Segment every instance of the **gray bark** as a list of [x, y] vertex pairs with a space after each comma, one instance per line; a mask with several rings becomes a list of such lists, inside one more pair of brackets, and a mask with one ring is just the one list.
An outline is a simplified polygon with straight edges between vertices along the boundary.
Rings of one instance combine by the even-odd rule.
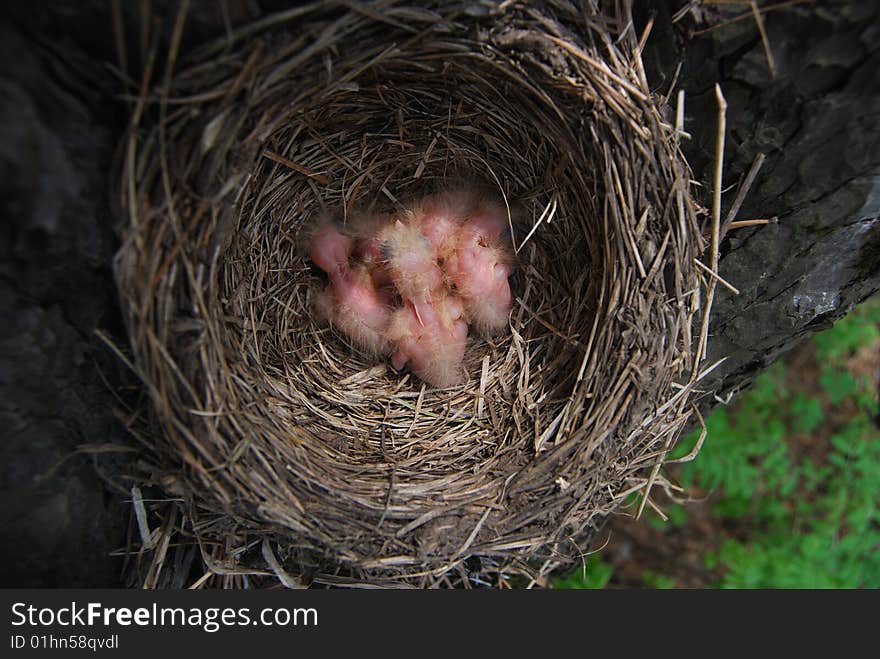
[[[111, 414], [115, 401], [101, 379], [92, 332], [101, 324], [113, 323], [115, 311], [110, 266], [113, 250], [107, 206], [108, 186], [106, 177], [112, 153], [112, 120], [104, 111], [107, 101], [103, 91], [85, 82], [81, 73], [91, 71], [89, 61], [79, 70], [75, 51], [64, 52], [65, 61], [8, 27], [0, 25], [0, 60], [7, 66], [0, 74], [0, 205], [3, 217], [0, 247], [0, 307], [4, 321], [0, 327], [0, 432], [4, 451], [0, 479], [0, 582], [5, 586], [97, 586], [118, 583], [118, 567], [109, 553], [123, 544], [124, 507], [122, 497], [105, 489], [89, 455], [75, 452], [82, 444], [107, 444], [121, 441], [122, 433]], [[117, 367], [104, 359], [110, 374]]]
[[[779, 224], [732, 230], [721, 246], [720, 274], [742, 292], [737, 296], [719, 286], [712, 317], [709, 361], [727, 356], [727, 361], [702, 384], [723, 399], [749, 385], [758, 373], [813, 332], [824, 329], [880, 288], [880, 5], [872, 0], [849, 0], [791, 7], [765, 15], [765, 24], [777, 72], [773, 79], [755, 21], [749, 18], [689, 39], [686, 31], [701, 27], [688, 18], [672, 26], [667, 3], [654, 3], [655, 38], [644, 55], [658, 89], [668, 88], [677, 62], [683, 62], [679, 78], [686, 93], [686, 129], [694, 137], [684, 148], [697, 177], [711, 190], [711, 166], [715, 153], [717, 110], [714, 87], [719, 82], [728, 103], [724, 187], [741, 181], [759, 151], [767, 157], [738, 217], [742, 219], [779, 217]], [[723, 197], [725, 213], [737, 191], [730, 190]], [[731, 13], [742, 14], [748, 7], [736, 6]], [[717, 402], [709, 396], [706, 408]]]

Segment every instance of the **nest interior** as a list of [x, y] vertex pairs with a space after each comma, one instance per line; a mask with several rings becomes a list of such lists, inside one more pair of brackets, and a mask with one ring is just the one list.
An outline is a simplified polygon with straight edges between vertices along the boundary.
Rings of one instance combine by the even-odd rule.
[[[150, 443], [156, 464], [183, 499], [190, 532], [225, 547], [224, 564], [233, 567], [254, 539], [272, 540], [274, 569], [303, 582], [353, 581], [437, 585], [456, 578], [494, 584], [521, 570], [531, 578], [576, 556], [578, 541], [646, 483], [688, 416], [688, 397], [672, 384], [691, 368], [697, 276], [691, 263], [702, 247], [688, 176], [660, 102], [648, 91], [628, 16], [570, 9], [567, 3], [419, 6], [384, 1], [368, 12], [321, 3], [263, 19], [181, 58], [165, 81], [140, 99], [126, 147], [120, 191], [125, 216], [115, 269], [136, 369], [145, 384], [155, 428]], [[304, 238], [318, 217], [348, 218], [366, 210], [392, 210], [413, 197], [463, 184], [485, 187], [508, 204], [517, 258], [509, 333], [494, 338], [470, 337], [465, 358], [468, 382], [442, 391], [354, 349], [311, 311], [323, 278], [305, 256]]]

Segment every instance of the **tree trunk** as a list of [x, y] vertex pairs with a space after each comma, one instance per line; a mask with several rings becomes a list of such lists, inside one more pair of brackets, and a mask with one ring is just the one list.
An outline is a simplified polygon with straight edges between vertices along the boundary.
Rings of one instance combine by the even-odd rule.
[[[880, 4], [872, 0], [851, 0], [794, 6], [765, 14], [764, 21], [777, 75], [772, 76], [758, 28], [745, 3], [726, 12], [748, 17], [700, 35], [687, 34], [710, 25], [696, 22], [691, 13], [674, 26], [668, 3], [654, 2], [654, 27], [644, 57], [656, 89], [667, 90], [679, 61], [683, 62], [678, 79], [686, 94], [686, 129], [693, 137], [684, 148], [698, 180], [711, 190], [711, 167], [715, 152], [717, 108], [714, 86], [719, 82], [728, 103], [724, 177], [725, 187], [742, 180], [759, 152], [767, 156], [739, 214], [738, 219], [778, 218], [778, 224], [732, 230], [721, 245], [720, 275], [741, 291], [738, 296], [719, 286], [712, 314], [709, 360], [728, 358], [702, 385], [723, 400], [749, 385], [762, 370], [813, 332], [824, 329], [880, 288]], [[723, 196], [725, 213], [737, 192], [733, 188]], [[718, 402], [709, 395], [705, 408]], [[713, 16], [713, 24], [726, 18]]]
[[[3, 583], [8, 586], [93, 586], [117, 583], [120, 564], [109, 552], [124, 545], [129, 508], [124, 489], [108, 489], [88, 453], [75, 452], [83, 444], [108, 448], [132, 443], [111, 411], [118, 405], [103, 380], [122, 381], [118, 366], [93, 337], [97, 327], [121, 335], [110, 264], [114, 250], [108, 196], [115, 147], [124, 129], [127, 107], [114, 96], [123, 86], [111, 74], [109, 63], [119, 62], [112, 36], [113, 15], [109, 3], [40, 2], [5, 6], [0, 28], [0, 51], [8, 69], [0, 73], [0, 134], [0, 198], [5, 216], [0, 285], [4, 324], [0, 334], [0, 419], [6, 456], [0, 478]], [[698, 181], [709, 182], [714, 151], [716, 116], [714, 85], [720, 83], [729, 104], [725, 183], [739, 182], [759, 152], [767, 157], [738, 219], [778, 217], [778, 224], [732, 230], [722, 245], [721, 275], [741, 290], [736, 297], [719, 287], [711, 326], [710, 359], [729, 358], [703, 385], [722, 399], [748, 385], [761, 370], [812, 332], [826, 327], [880, 287], [880, 6], [873, 0], [796, 5], [765, 14], [766, 31], [777, 73], [772, 78], [757, 24], [751, 17], [696, 35], [693, 31], [709, 27], [696, 9], [674, 24], [675, 5], [658, 1], [638, 4], [637, 30], [653, 17], [653, 28], [644, 56], [653, 88], [665, 94], [681, 61], [678, 83], [686, 92], [686, 129], [693, 137], [684, 145]], [[224, 30], [224, 24], [254, 17], [256, 3], [230, 1], [219, 14], [213, 5], [196, 4], [185, 44]], [[139, 4], [120, 3], [127, 44], [139, 43]], [[154, 8], [170, 25], [174, 3], [156, 2]], [[125, 60], [130, 73], [139, 67], [132, 47]], [[730, 207], [735, 189], [724, 193], [725, 208]], [[717, 400], [707, 395], [706, 408]]]
[[[0, 476], [0, 582], [7, 586], [97, 586], [118, 583], [118, 567], [109, 553], [123, 544], [124, 498], [106, 490], [87, 453], [77, 453], [77, 446], [128, 442], [113, 418], [114, 401], [95, 360], [93, 332], [99, 326], [112, 326], [116, 313], [110, 263], [114, 249], [107, 203], [109, 166], [117, 127], [110, 118], [107, 93], [88, 78], [101, 71], [72, 48], [56, 54], [7, 25], [0, 25], [0, 61], [12, 66], [0, 73], [0, 203], [4, 217], [0, 257], [0, 424], [4, 454]], [[117, 366], [105, 359], [110, 370]]]

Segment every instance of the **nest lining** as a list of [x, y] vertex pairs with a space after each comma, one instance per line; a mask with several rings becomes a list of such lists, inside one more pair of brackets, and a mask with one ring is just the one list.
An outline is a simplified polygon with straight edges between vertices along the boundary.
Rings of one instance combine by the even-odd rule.
[[[129, 142], [122, 189], [127, 219], [115, 268], [136, 365], [147, 387], [158, 428], [154, 456], [191, 503], [185, 511], [198, 535], [235, 548], [262, 537], [278, 542], [289, 572], [311, 581], [338, 575], [432, 586], [460, 572], [468, 557], [481, 556], [477, 575], [485, 582], [524, 569], [522, 559], [547, 556], [546, 566], [566, 561], [564, 542], [588, 531], [620, 505], [623, 494], [640, 487], [688, 416], [686, 396], [674, 396], [671, 382], [690, 366], [695, 256], [701, 247], [686, 169], [632, 54], [632, 38], [615, 45], [608, 17], [568, 13], [567, 5], [507, 6], [487, 20], [445, 4], [421, 10], [387, 2], [369, 16], [324, 5], [255, 33], [247, 29], [190, 56], [145, 104], [145, 117]], [[466, 384], [439, 391], [348, 346], [344, 338], [316, 320], [312, 308], [321, 279], [304, 254], [304, 236], [317, 217], [397, 208], [408, 199], [467, 182], [502, 194], [510, 208], [518, 257], [509, 336], [468, 338]]]

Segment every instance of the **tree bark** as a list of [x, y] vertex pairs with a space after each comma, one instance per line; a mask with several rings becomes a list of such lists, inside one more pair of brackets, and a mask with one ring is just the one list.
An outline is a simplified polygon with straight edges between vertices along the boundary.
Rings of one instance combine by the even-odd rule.
[[[109, 68], [120, 61], [112, 36], [113, 15], [110, 3], [12, 3], [0, 20], [0, 51], [7, 70], [0, 72], [0, 202], [5, 217], [0, 255], [0, 304], [6, 321], [0, 330], [0, 419], [6, 456], [0, 476], [1, 580], [8, 586], [93, 586], [117, 583], [120, 564], [109, 552], [123, 545], [128, 509], [124, 490], [110, 490], [89, 458], [75, 451], [81, 444], [131, 444], [111, 411], [117, 403], [103, 381], [124, 379], [94, 339], [96, 327], [122, 335], [110, 266], [114, 249], [108, 199], [115, 147], [124, 129], [127, 110], [115, 95], [122, 87]], [[767, 157], [738, 219], [778, 217], [776, 225], [732, 230], [722, 245], [721, 275], [741, 290], [736, 296], [719, 287], [711, 324], [710, 361], [725, 356], [727, 360], [702, 386], [721, 399], [746, 387], [760, 371], [809, 334], [830, 324], [880, 287], [880, 9], [874, 0], [797, 5], [765, 14], [765, 24], [777, 74], [772, 78], [755, 20], [742, 20], [696, 35], [710, 25], [692, 12], [674, 24], [673, 15], [682, 2], [635, 3], [637, 30], [653, 17], [653, 28], [644, 56], [653, 88], [666, 93], [681, 62], [678, 83], [686, 92], [686, 151], [697, 179], [709, 186], [716, 122], [714, 85], [719, 82], [729, 103], [725, 182], [739, 182], [759, 151]], [[225, 14], [196, 2], [184, 44], [223, 31], [227, 22], [254, 18], [258, 3], [228, 2]], [[127, 43], [137, 43], [140, 32], [137, 4], [120, 2]], [[174, 20], [174, 3], [153, 3], [167, 26]], [[138, 68], [134, 48], [125, 56], [129, 72]], [[723, 195], [728, 208], [736, 190]], [[718, 400], [707, 395], [705, 408]]]
[[[756, 22], [745, 3], [728, 10], [728, 16], [712, 16], [712, 23], [698, 22], [691, 13], [674, 25], [670, 3], [653, 2], [654, 29], [644, 56], [657, 89], [667, 90], [680, 61], [679, 81], [686, 94], [686, 129], [693, 137], [683, 145], [696, 177], [710, 191], [717, 118], [714, 85], [719, 83], [728, 103], [724, 177], [725, 187], [741, 181], [759, 152], [767, 157], [737, 218], [778, 218], [778, 224], [732, 230], [721, 245], [720, 275], [740, 290], [736, 296], [722, 286], [717, 289], [710, 327], [709, 363], [722, 357], [728, 358], [701, 386], [724, 400], [748, 386], [762, 370], [813, 332], [824, 329], [880, 288], [880, 60], [880, 5], [872, 0], [849, 0], [792, 6], [765, 14], [764, 21], [776, 73], [773, 78]], [[702, 34], [692, 33], [739, 15], [748, 17]], [[732, 203], [736, 189], [724, 193], [724, 213]], [[704, 408], [712, 407], [718, 400], [711, 396], [704, 399]], [[640, 16], [643, 25], [650, 14]]]
[[[0, 60], [8, 67], [0, 73], [0, 200], [4, 220], [0, 245], [0, 305], [4, 321], [0, 327], [0, 423], [4, 453], [0, 475], [0, 582], [7, 586], [97, 586], [118, 583], [118, 566], [109, 554], [122, 545], [125, 507], [121, 496], [106, 490], [89, 454], [79, 452], [82, 446], [127, 442], [112, 413], [115, 403], [96, 362], [94, 331], [99, 326], [119, 327], [110, 264], [114, 249], [108, 207], [108, 173], [117, 124], [108, 111], [108, 95], [93, 76], [100, 70], [71, 47], [54, 52], [8, 25], [0, 25]], [[105, 359], [104, 369], [117, 368]]]

